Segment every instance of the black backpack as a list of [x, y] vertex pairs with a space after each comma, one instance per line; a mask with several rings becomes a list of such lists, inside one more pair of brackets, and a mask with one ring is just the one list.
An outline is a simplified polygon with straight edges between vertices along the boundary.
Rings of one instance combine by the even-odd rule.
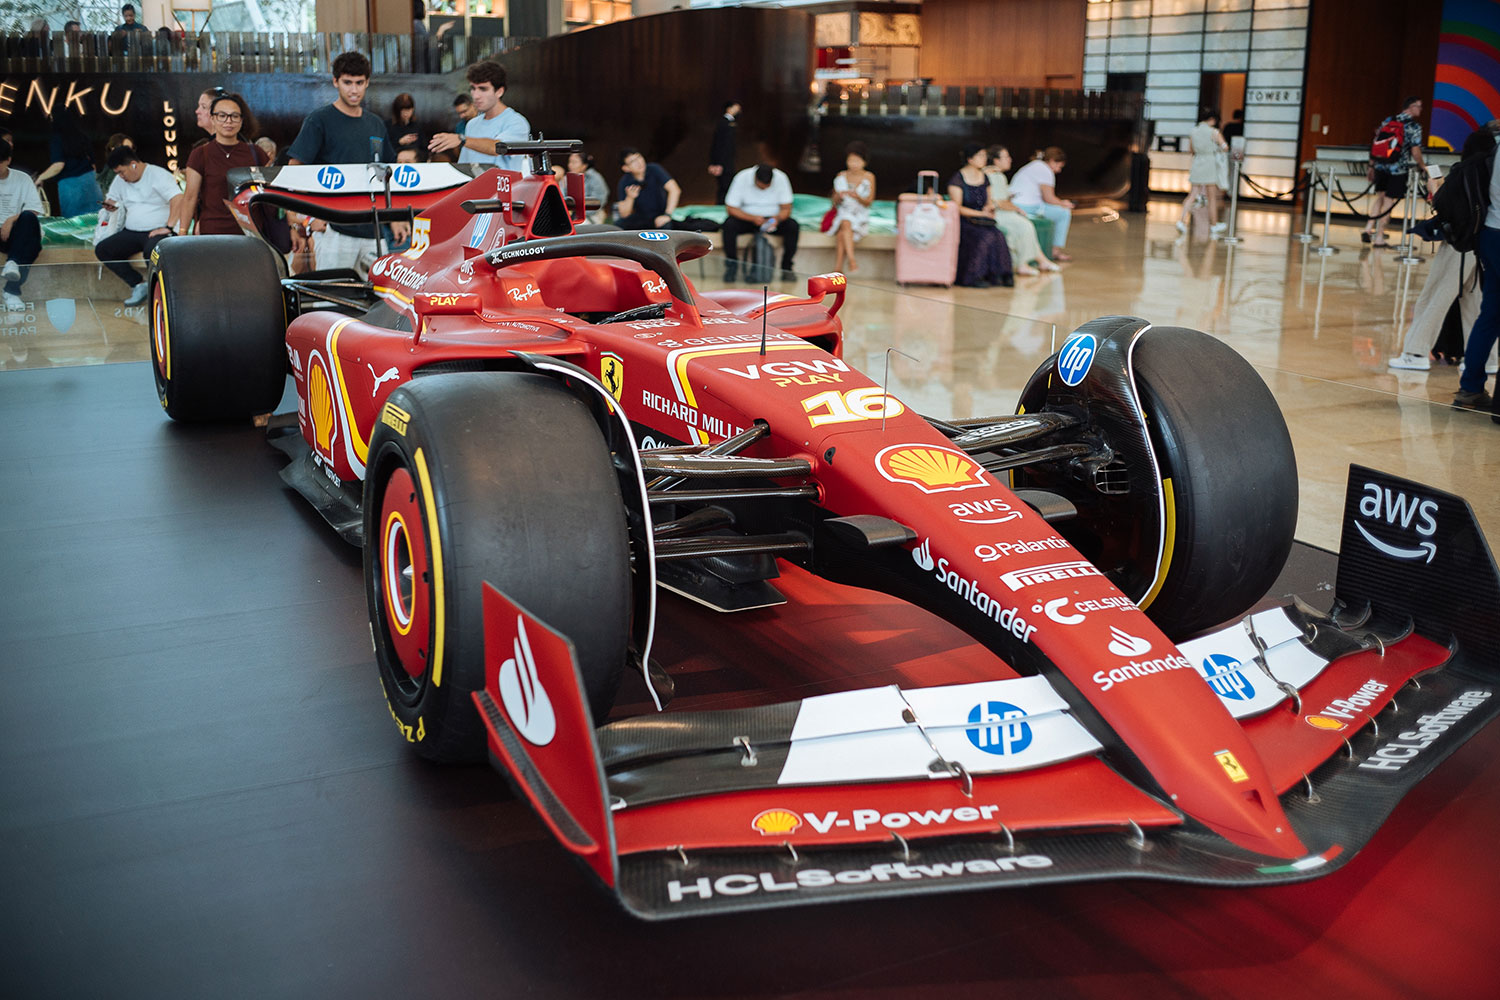
[[775, 248], [763, 233], [757, 231], [745, 259], [745, 279], [748, 284], [767, 284], [775, 278]]
[[1476, 250], [1479, 236], [1483, 229], [1490, 206], [1490, 183], [1496, 155], [1493, 146], [1489, 152], [1462, 160], [1452, 168], [1444, 182], [1431, 200], [1444, 240], [1455, 249], [1464, 253]]

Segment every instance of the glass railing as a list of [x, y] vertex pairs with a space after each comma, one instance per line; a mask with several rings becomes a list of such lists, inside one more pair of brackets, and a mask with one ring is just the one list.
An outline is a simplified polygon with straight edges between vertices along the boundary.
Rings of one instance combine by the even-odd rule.
[[1138, 120], [1144, 113], [1144, 95], [1138, 92], [1117, 92], [985, 86], [950, 86], [921, 81], [900, 83], [844, 85], [830, 82], [827, 91], [814, 102], [814, 113], [836, 116], [945, 116], [1027, 120], [1092, 120], [1109, 119]]
[[10, 34], [0, 37], [0, 73], [211, 72], [268, 73], [326, 73], [334, 56], [355, 49], [369, 54], [375, 74], [452, 72], [485, 57], [503, 54], [532, 39], [451, 35], [438, 40], [429, 37], [417, 42], [409, 35], [344, 32], [263, 32], [207, 31], [189, 38], [147, 33], [84, 33], [75, 38]]

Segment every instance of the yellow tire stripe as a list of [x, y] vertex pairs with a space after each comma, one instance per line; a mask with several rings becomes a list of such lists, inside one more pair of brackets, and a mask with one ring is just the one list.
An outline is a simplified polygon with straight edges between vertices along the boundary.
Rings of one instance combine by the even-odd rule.
[[1162, 558], [1156, 581], [1152, 588], [1138, 604], [1141, 609], [1147, 608], [1158, 595], [1167, 579], [1171, 564], [1175, 542], [1175, 493], [1171, 478], [1162, 479], [1162, 485], [1165, 514], [1163, 552]]
[[428, 524], [428, 548], [433, 569], [432, 591], [433, 595], [433, 636], [432, 659], [430, 667], [434, 687], [441, 687], [444, 648], [445, 618], [444, 581], [441, 542], [435, 504], [424, 449], [417, 448], [414, 459]]

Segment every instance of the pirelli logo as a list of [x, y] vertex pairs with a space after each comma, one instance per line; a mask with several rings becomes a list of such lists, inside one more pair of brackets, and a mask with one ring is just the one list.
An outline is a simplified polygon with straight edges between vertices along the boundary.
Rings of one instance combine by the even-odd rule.
[[394, 431], [402, 436], [406, 435], [410, 418], [410, 414], [389, 401], [383, 407], [380, 418], [381, 422], [391, 427]]

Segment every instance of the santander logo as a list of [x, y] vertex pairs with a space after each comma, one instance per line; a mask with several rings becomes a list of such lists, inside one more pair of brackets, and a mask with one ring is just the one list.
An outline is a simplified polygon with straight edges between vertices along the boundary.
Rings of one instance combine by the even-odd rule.
[[1115, 626], [1111, 626], [1112, 639], [1108, 647], [1111, 652], [1119, 656], [1129, 658], [1140, 656], [1151, 650], [1151, 643], [1147, 640], [1127, 633]]
[[513, 656], [502, 664], [498, 673], [498, 686], [502, 701], [512, 723], [524, 738], [534, 745], [543, 746], [551, 742], [556, 733], [556, 717], [551, 701], [539, 679], [522, 617], [517, 615], [517, 635], [513, 642]]

